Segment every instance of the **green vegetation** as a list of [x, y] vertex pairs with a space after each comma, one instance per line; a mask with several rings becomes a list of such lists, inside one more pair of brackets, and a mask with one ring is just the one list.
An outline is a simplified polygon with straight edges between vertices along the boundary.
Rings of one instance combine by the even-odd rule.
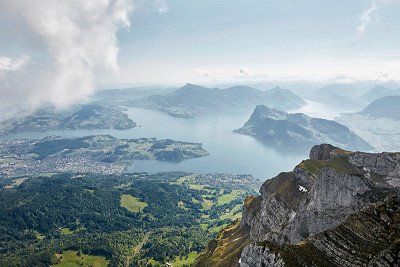
[[206, 187], [204, 185], [190, 184], [189, 183], [189, 188], [191, 189], [198, 190], [202, 190]]
[[214, 204], [211, 200], [205, 199], [203, 199], [202, 204], [202, 210], [209, 210]]
[[233, 190], [231, 193], [222, 195], [218, 197], [217, 204], [218, 205], [223, 205], [232, 201], [238, 197], [239, 196], [243, 194], [243, 191], [239, 190]]
[[182, 256], [176, 257], [174, 261], [169, 263], [173, 266], [171, 267], [177, 267], [190, 266], [195, 260], [198, 257], [199, 253], [195, 251], [194, 251], [192, 252], [186, 256]]
[[[56, 264], [65, 264], [55, 266], [69, 266], [78, 260], [84, 265], [96, 256], [108, 261], [109, 266], [145, 266], [150, 261], [155, 266], [164, 266], [166, 262], [175, 262], [179, 267], [194, 261], [196, 253], [203, 250], [207, 245], [208, 240], [214, 238], [220, 229], [241, 215], [239, 207], [247, 194], [254, 194], [258, 186], [257, 182], [245, 176], [191, 175], [176, 172], [151, 175], [140, 173], [119, 175], [63, 174], [40, 177], [29, 177], [18, 186], [0, 190], [0, 266], [48, 266]], [[78, 252], [89, 257], [74, 258], [72, 252]], [[226, 200], [217, 205], [220, 196]], [[62, 252], [73, 251], [61, 258]]]
[[69, 235], [73, 234], [73, 230], [72, 232], [69, 228], [65, 227], [66, 228], [61, 228], [60, 232], [61, 232], [62, 235]]
[[300, 165], [301, 168], [305, 170], [311, 174], [315, 175], [319, 173], [321, 169], [326, 168], [330, 168], [335, 170], [338, 172], [348, 174], [354, 174], [358, 173], [358, 170], [348, 161], [346, 157], [342, 156], [338, 155], [340, 156], [336, 156], [331, 159], [327, 161], [322, 161], [314, 159], [310, 159], [303, 161]]
[[121, 207], [123, 207], [130, 211], [131, 212], [135, 213], [143, 211], [143, 209], [147, 207], [149, 205], [145, 202], [142, 202], [137, 198], [127, 194], [122, 194], [121, 196], [120, 203]]
[[77, 266], [90, 267], [107, 267], [109, 263], [109, 260], [107, 260], [103, 257], [99, 256], [86, 255], [76, 251], [64, 251], [61, 255], [57, 255], [60, 262], [52, 266], [55, 267], [73, 267]]

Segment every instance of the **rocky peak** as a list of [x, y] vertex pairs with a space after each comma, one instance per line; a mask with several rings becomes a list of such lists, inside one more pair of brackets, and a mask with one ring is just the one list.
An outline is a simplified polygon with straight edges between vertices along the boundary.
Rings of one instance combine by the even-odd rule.
[[336, 154], [335, 151], [337, 148], [329, 144], [323, 144], [319, 145], [315, 145], [311, 150], [309, 156], [310, 159], [323, 160], [328, 160], [330, 159]]
[[286, 119], [288, 113], [274, 109], [267, 107], [264, 105], [257, 105], [252, 115], [251, 116], [250, 120], [269, 118], [278, 120], [282, 120]]

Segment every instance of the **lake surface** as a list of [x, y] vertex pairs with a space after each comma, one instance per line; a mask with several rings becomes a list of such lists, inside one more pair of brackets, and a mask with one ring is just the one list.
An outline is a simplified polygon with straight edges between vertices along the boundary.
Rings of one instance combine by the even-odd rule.
[[177, 163], [173, 163], [157, 161], [136, 161], [128, 168], [127, 172], [147, 172], [152, 173], [166, 171], [183, 171], [199, 173], [222, 173], [251, 174], [261, 180], [269, 179], [281, 172], [291, 170], [308, 155], [292, 155], [274, 150], [263, 145], [251, 137], [233, 133], [234, 129], [240, 128], [249, 118], [253, 110], [248, 111], [233, 115], [207, 116], [191, 119], [180, 119], [171, 117], [163, 112], [133, 108], [127, 108], [126, 113], [141, 126], [127, 130], [77, 130], [55, 131], [43, 133], [23, 133], [0, 138], [0, 139], [29, 138], [40, 138], [50, 135], [57, 135], [69, 137], [102, 134], [109, 134], [118, 138], [129, 138], [152, 137], [163, 139], [167, 138], [184, 141], [202, 143], [204, 148], [208, 150], [210, 155], [206, 157], [188, 160]]

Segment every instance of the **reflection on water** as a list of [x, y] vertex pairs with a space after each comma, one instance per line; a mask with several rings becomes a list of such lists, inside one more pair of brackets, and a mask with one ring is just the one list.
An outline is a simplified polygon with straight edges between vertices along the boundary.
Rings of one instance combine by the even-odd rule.
[[74, 136], [80, 136], [100, 134], [108, 134], [120, 138], [135, 138], [146, 137], [169, 138], [177, 140], [203, 143], [204, 148], [211, 154], [207, 157], [188, 160], [178, 163], [174, 163], [154, 161], [135, 161], [128, 171], [150, 172], [151, 173], [163, 171], [184, 171], [200, 173], [209, 173], [213, 172], [224, 173], [251, 174], [262, 180], [270, 178], [283, 171], [289, 171], [307, 155], [289, 155], [264, 146], [251, 137], [233, 133], [234, 129], [241, 127], [251, 114], [252, 109], [237, 115], [206, 116], [192, 119], [181, 119], [173, 118], [162, 112], [132, 108], [128, 108], [126, 113], [142, 127], [125, 130], [82, 130], [58, 131], [43, 133], [31, 133], [15, 135], [11, 138], [37, 138], [49, 135]]
[[315, 102], [315, 101], [306, 100], [307, 104], [307, 105], [299, 109], [291, 111], [290, 113], [303, 113], [309, 116], [331, 120], [333, 120], [341, 114], [339, 113], [346, 113], [355, 112], [356, 110], [341, 109], [324, 103]]

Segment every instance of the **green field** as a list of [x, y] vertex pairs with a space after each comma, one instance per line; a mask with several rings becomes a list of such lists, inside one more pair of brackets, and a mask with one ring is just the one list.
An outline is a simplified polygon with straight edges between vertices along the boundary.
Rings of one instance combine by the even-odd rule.
[[60, 262], [52, 266], [55, 267], [74, 267], [78, 266], [91, 267], [104, 267], [108, 266], [109, 262], [105, 257], [88, 255], [82, 254], [79, 257], [77, 251], [64, 251], [62, 255], [59, 255]]
[[238, 197], [242, 194], [243, 194], [243, 191], [241, 190], [232, 190], [232, 192], [231, 193], [222, 195], [218, 197], [217, 204], [218, 206], [223, 205], [232, 201]]
[[192, 252], [188, 255], [185, 257], [176, 257], [174, 261], [170, 263], [173, 267], [180, 267], [185, 265], [189, 265], [193, 264], [193, 263], [198, 256], [199, 254], [199, 253], [195, 251], [193, 252]]
[[60, 232], [61, 232], [62, 235], [70, 235], [74, 233], [73, 231], [72, 231], [68, 228], [61, 228]]
[[123, 207], [130, 211], [131, 212], [135, 213], [143, 211], [144, 208], [148, 206], [149, 205], [145, 202], [142, 202], [137, 198], [127, 194], [122, 194], [121, 196], [120, 203], [121, 207]]

